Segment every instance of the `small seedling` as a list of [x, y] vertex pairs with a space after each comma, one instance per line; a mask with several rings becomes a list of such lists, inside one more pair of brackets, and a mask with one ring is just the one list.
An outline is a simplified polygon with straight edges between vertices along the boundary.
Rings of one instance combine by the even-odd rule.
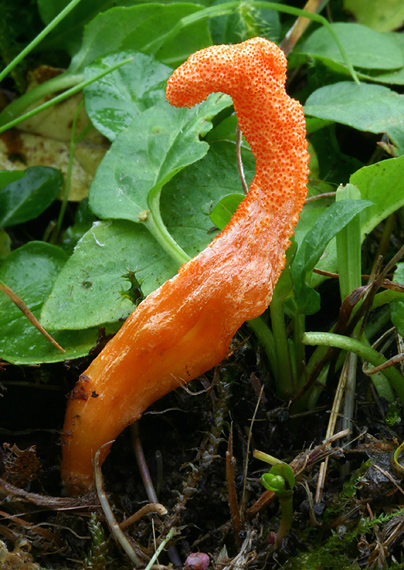
[[293, 470], [288, 464], [280, 462], [273, 465], [269, 472], [265, 473], [261, 476], [262, 483], [265, 488], [274, 492], [280, 502], [281, 518], [277, 532], [270, 535], [270, 541], [276, 549], [280, 547], [284, 538], [287, 536], [291, 528], [293, 520], [293, 490], [295, 483], [295, 476]]

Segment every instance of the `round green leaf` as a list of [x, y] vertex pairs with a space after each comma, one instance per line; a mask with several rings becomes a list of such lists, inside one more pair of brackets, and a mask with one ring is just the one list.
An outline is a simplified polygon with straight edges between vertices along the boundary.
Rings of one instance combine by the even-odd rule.
[[[98, 337], [98, 328], [85, 331], [49, 332], [53, 337], [65, 350], [64, 355], [56, 348], [36, 329], [16, 306], [4, 293], [0, 292], [0, 358], [14, 364], [37, 364], [45, 362], [58, 362], [67, 359], [73, 359], [86, 355], [95, 344]], [[29, 242], [9, 255], [0, 268], [0, 280], [13, 290], [24, 302], [38, 319], [43, 302], [47, 297], [54, 281], [67, 259], [66, 254], [59, 248], [43, 242]]]
[[209, 216], [212, 222], [217, 228], [222, 229], [228, 224], [232, 216], [236, 212], [237, 208], [245, 196], [242, 194], [237, 194], [233, 193], [226, 196], [221, 199], [214, 207]]
[[[362, 69], [385, 70], [392, 70], [401, 68], [404, 64], [403, 54], [400, 47], [390, 35], [372, 30], [365, 26], [355, 23], [333, 23], [332, 27], [345, 49], [353, 65]], [[319, 27], [298, 49], [299, 53], [321, 60], [328, 65], [334, 64], [345, 67], [345, 62], [338, 46], [325, 27]]]
[[[81, 329], [107, 322], [112, 322], [124, 318], [134, 309], [134, 305], [122, 297], [121, 292], [129, 289], [129, 282], [122, 276], [130, 270], [134, 271], [145, 296], [177, 272], [179, 266], [170, 259], [143, 225], [117, 220], [96, 223], [83, 237], [76, 247], [73, 254], [57, 278], [51, 294], [42, 311], [42, 322], [45, 326], [57, 329]], [[212, 223], [207, 214], [211, 205], [241, 185], [235, 159], [236, 152], [234, 143], [221, 141], [212, 143], [210, 151], [202, 160], [183, 170], [165, 186], [161, 198], [161, 210], [165, 224], [172, 235], [191, 258], [206, 247], [216, 234], [212, 229]], [[246, 177], [251, 180], [254, 169], [254, 158], [246, 151], [243, 155]], [[84, 288], [83, 281], [92, 284]], [[218, 170], [222, 174], [217, 177]]]
[[344, 9], [353, 14], [358, 22], [380, 32], [387, 32], [402, 26], [404, 19], [404, 5], [402, 0], [383, 0], [383, 3], [379, 0], [344, 0]]
[[[404, 337], [404, 300], [397, 300], [390, 303], [390, 308], [391, 318], [392, 322], [397, 329], [400, 335]], [[394, 274], [393, 281], [399, 283], [404, 284], [404, 263], [399, 263]]]
[[165, 87], [166, 81], [172, 72], [171, 68], [157, 61], [154, 57], [137, 52], [121, 51], [109, 55], [86, 67], [84, 77], [86, 79], [98, 74], [104, 70], [132, 56], [134, 57], [133, 61], [84, 88], [84, 97], [86, 110], [94, 126], [111, 141], [115, 140], [116, 135], [128, 125], [135, 116], [149, 108], [165, 98]]
[[325, 210], [316, 218], [312, 227], [305, 235], [298, 249], [291, 266], [291, 271], [297, 303], [301, 312], [307, 315], [316, 313], [320, 307], [320, 294], [309, 285], [314, 267], [322, 256], [324, 249], [334, 236], [342, 229], [358, 214], [363, 210], [372, 206], [372, 202], [365, 200], [344, 200], [333, 204]]
[[100, 165], [90, 189], [89, 198], [91, 208], [98, 217], [105, 219], [127, 219], [138, 223], [143, 222], [148, 223], [146, 211], [151, 209], [151, 202], [156, 203], [162, 187], [176, 174], [185, 167], [201, 159], [209, 151], [209, 144], [198, 139], [211, 129], [210, 119], [225, 108], [231, 105], [231, 100], [228, 96], [220, 94], [211, 94], [207, 100], [191, 109], [175, 108], [163, 102], [136, 116], [127, 128], [119, 134]]
[[44, 305], [41, 317], [42, 324], [46, 327], [63, 330], [70, 329], [84, 329], [93, 326], [125, 319], [134, 308], [134, 304], [122, 294], [130, 288], [130, 283], [124, 276], [129, 270], [134, 272], [142, 287], [143, 292], [149, 292], [171, 277], [178, 268], [159, 247], [151, 235], [143, 226], [121, 220], [112, 222], [96, 222], [78, 243], [73, 254], [60, 273], [51, 294]]
[[183, 18], [201, 10], [201, 6], [191, 3], [182, 2], [166, 4], [152, 2], [126, 7], [116, 7], [97, 14], [85, 28], [81, 47], [72, 60], [69, 71], [73, 73], [82, 72], [86, 66], [98, 58], [120, 50], [135, 50], [154, 54], [159, 60], [168, 65], [175, 67], [181, 63], [192, 53], [212, 43], [208, 27], [206, 21], [199, 21], [181, 30], [180, 35], [165, 43], [164, 36]]
[[0, 171], [0, 189], [4, 188], [6, 186], [11, 183], [24, 177], [26, 171], [14, 170], [12, 171]]
[[[350, 183], [357, 187], [360, 191], [363, 200], [368, 200], [374, 203], [361, 213], [361, 233], [362, 239], [376, 227], [381, 221], [400, 208], [404, 206], [404, 179], [403, 175], [404, 165], [404, 155], [400, 157], [382, 161], [370, 166], [363, 167], [355, 172], [350, 178]], [[325, 271], [334, 272], [337, 270], [337, 264], [335, 242], [330, 243], [317, 266]], [[323, 280], [318, 276], [314, 275], [311, 281], [313, 287]]]
[[307, 100], [304, 109], [306, 115], [345, 124], [362, 131], [376, 133], [387, 133], [397, 148], [397, 153], [404, 154], [404, 97], [384, 86], [364, 84], [357, 85], [351, 82], [341, 82], [323, 87], [313, 92]]
[[25, 176], [9, 184], [0, 190], [0, 227], [7, 227], [23, 223], [29, 220], [34, 219], [40, 214], [54, 201], [62, 187], [63, 181], [63, 177], [60, 171], [49, 167], [38, 167], [29, 167], [25, 172]]

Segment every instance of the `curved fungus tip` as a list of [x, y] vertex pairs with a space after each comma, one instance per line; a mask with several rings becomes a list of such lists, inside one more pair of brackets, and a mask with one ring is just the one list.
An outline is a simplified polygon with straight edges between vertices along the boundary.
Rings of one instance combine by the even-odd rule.
[[[305, 199], [309, 159], [305, 134], [305, 121], [301, 105], [285, 92], [286, 70], [286, 57], [276, 45], [262, 38], [255, 38], [239, 44], [211, 46], [194, 54], [173, 73], [167, 84], [167, 98], [172, 105], [190, 107], [202, 101], [212, 92], [224, 92], [232, 97], [240, 127], [256, 158], [256, 173], [246, 197], [227, 226], [203, 252], [181, 267], [177, 275], [165, 283], [141, 302], [81, 377], [68, 402], [62, 439], [63, 446], [62, 475], [66, 490], [73, 495], [93, 487], [92, 457], [105, 443], [115, 439], [122, 430], [140, 417], [147, 407], [170, 391], [206, 372], [225, 358], [233, 335], [244, 322], [263, 313], [269, 304], [275, 284], [285, 264], [285, 253]], [[102, 448], [100, 461], [105, 460], [109, 446]]]

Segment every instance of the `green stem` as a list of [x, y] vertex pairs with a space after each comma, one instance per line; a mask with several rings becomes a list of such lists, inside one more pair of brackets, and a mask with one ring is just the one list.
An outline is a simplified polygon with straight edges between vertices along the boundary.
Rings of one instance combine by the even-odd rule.
[[103, 71], [84, 81], [81, 81], [80, 83], [41, 105], [19, 117], [0, 127], [0, 133], [1, 133], [9, 129], [39, 113], [64, 100], [77, 93], [87, 86], [124, 65], [132, 61], [135, 58], [131, 57], [114, 65]]
[[165, 546], [171, 539], [174, 535], [176, 533], [176, 529], [175, 528], [171, 528], [165, 538], [164, 538], [148, 563], [145, 569], [146, 570], [151, 570], [153, 567], [158, 557]]
[[305, 351], [305, 346], [302, 341], [303, 336], [305, 331], [305, 315], [301, 313], [297, 312], [292, 318], [293, 326], [293, 335], [295, 351], [295, 358], [297, 370], [296, 377], [299, 383], [297, 387], [298, 391], [302, 387], [304, 383], [305, 373], [305, 362], [306, 358]]
[[358, 356], [351, 352], [346, 355], [345, 363], [347, 364], [343, 368], [341, 374], [346, 374], [342, 414], [341, 430], [352, 429], [352, 421], [354, 414], [355, 405], [356, 387]]
[[3, 70], [0, 74], [0, 82], [26, 57], [52, 30], [61, 22], [81, 0], [72, 0], [32, 41], [29, 45], [24, 48]]
[[179, 245], [174, 239], [167, 229], [158, 210], [154, 210], [153, 212], [149, 211], [145, 220], [145, 224], [152, 235], [163, 249], [170, 257], [173, 260], [180, 266], [188, 262], [191, 258]]
[[255, 317], [257, 318], [248, 321], [249, 326], [264, 349], [269, 361], [270, 367], [274, 378], [276, 378], [278, 374], [278, 369], [274, 337], [272, 332], [262, 317]]
[[[206, 19], [230, 14], [240, 8], [240, 3], [238, 0], [210, 7], [182, 18], [170, 31], [149, 43], [141, 50], [146, 53], [155, 53], [165, 43], [178, 35], [182, 29], [196, 22]], [[304, 10], [278, 3], [259, 1], [248, 2], [248, 6], [252, 8], [272, 10], [288, 14], [295, 16], [308, 18], [325, 26], [333, 38], [338, 47], [345, 62], [346, 66], [354, 81], [358, 84], [360, 83], [356, 73], [345, 49], [329, 22], [322, 16]]]
[[292, 526], [294, 510], [293, 509], [293, 491], [289, 490], [281, 493], [276, 493], [280, 504], [281, 517], [278, 529], [276, 534], [275, 541], [275, 548], [281, 548], [283, 539], [288, 535]]
[[[303, 340], [304, 344], [315, 346], [315, 345], [330, 346], [344, 350], [350, 351], [356, 354], [361, 358], [369, 362], [374, 366], [379, 366], [388, 360], [375, 350], [367, 346], [362, 342], [356, 339], [333, 333], [314, 332], [304, 333]], [[400, 401], [404, 406], [404, 378], [400, 372], [392, 366], [384, 370], [383, 373], [389, 381], [392, 387], [398, 395]]]
[[[320, 372], [316, 380], [316, 383], [311, 388], [303, 397], [302, 399], [297, 402], [296, 409], [305, 411], [306, 410], [313, 410], [317, 405], [318, 400], [323, 392], [324, 388], [325, 387], [329, 369], [328, 363]], [[319, 349], [323, 349], [326, 347], [317, 347], [316, 351]]]
[[287, 400], [295, 394], [295, 385], [291, 363], [289, 350], [289, 346], [285, 321], [285, 317], [283, 307], [285, 305], [276, 298], [276, 289], [270, 305], [270, 311], [272, 330], [275, 341], [276, 358], [278, 366], [278, 373], [276, 378], [275, 376], [276, 393], [279, 398]]
[[[343, 228], [336, 234], [337, 256], [341, 301], [344, 301], [345, 297], [351, 294], [353, 290], [361, 286], [361, 244], [360, 219], [360, 214], [358, 214]], [[336, 202], [344, 200], [361, 200], [361, 195], [358, 189], [350, 183], [344, 187], [340, 187], [337, 191], [336, 196]]]
[[[368, 323], [365, 329], [365, 333], [362, 337], [362, 342], [370, 346], [369, 339], [373, 338], [376, 334], [390, 322], [390, 312], [388, 303], [400, 297], [402, 293], [395, 291], [383, 291], [375, 296], [372, 310], [378, 307], [384, 306], [382, 310], [377, 312], [373, 318]], [[329, 365], [327, 364], [320, 372], [315, 383], [296, 403], [294, 409], [298, 411], [314, 408], [323, 390], [320, 386], [324, 386], [327, 378]], [[381, 372], [370, 376], [379, 395], [384, 397], [391, 402], [393, 393], [389, 383]], [[305, 381], [311, 376], [318, 362], [324, 358], [328, 350], [328, 345], [319, 346], [314, 350], [305, 369]], [[303, 387], [299, 385], [299, 390]], [[335, 369], [338, 370], [338, 364]], [[332, 333], [333, 327], [330, 332]]]
[[256, 449], [254, 449], [253, 454], [254, 458], [255, 458], [268, 464], [272, 466], [278, 464], [282, 463], [282, 461], [266, 453]]
[[[337, 233], [336, 238], [338, 268], [341, 302], [356, 289], [361, 286], [361, 244], [360, 215], [358, 214], [342, 229]], [[354, 412], [356, 388], [357, 368], [357, 355], [353, 353], [349, 353], [346, 357], [346, 364], [343, 368], [342, 374], [345, 374], [345, 384], [343, 407], [342, 421], [341, 430], [352, 429], [352, 420]], [[352, 184], [348, 184], [344, 187], [338, 188], [336, 195], [336, 202], [343, 200], [361, 200], [361, 195], [358, 189]], [[357, 338], [360, 334], [360, 325], [355, 328], [352, 334], [352, 338]]]
[[5, 124], [11, 121], [20, 115], [27, 108], [35, 104], [38, 100], [58, 91], [63, 91], [80, 83], [83, 79], [83, 74], [73, 75], [68, 72], [63, 73], [39, 85], [11, 103], [0, 113], [0, 126]]

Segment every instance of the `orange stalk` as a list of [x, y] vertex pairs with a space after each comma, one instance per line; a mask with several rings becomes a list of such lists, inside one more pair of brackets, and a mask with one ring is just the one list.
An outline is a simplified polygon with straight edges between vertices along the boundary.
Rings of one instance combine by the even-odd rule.
[[[172, 105], [190, 107], [202, 101], [213, 91], [231, 94], [240, 126], [256, 158], [256, 173], [246, 197], [227, 226], [204, 251], [180, 268], [178, 274], [148, 296], [128, 318], [120, 330], [81, 376], [70, 396], [64, 425], [62, 475], [67, 490], [72, 493], [84, 491], [93, 485], [92, 457], [102, 445], [116, 438], [123, 429], [139, 418], [148, 406], [172, 390], [197, 377], [222, 361], [226, 356], [232, 337], [244, 322], [263, 313], [269, 304], [275, 284], [285, 264], [285, 253], [305, 199], [308, 170], [308, 158], [303, 111], [300, 104], [285, 93], [286, 57], [276, 45], [262, 38], [255, 38], [236, 45], [212, 46], [194, 54], [174, 72], [167, 84], [167, 98]], [[105, 459], [109, 449], [108, 445], [102, 449], [101, 461]]]

